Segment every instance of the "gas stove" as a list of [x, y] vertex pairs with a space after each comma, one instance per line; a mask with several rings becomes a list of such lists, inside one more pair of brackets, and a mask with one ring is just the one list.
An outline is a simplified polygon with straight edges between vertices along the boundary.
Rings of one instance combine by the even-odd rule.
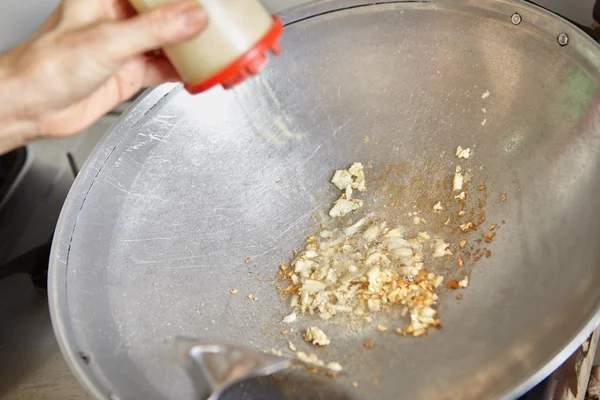
[[[0, 157], [0, 279], [24, 272], [32, 277], [33, 285], [28, 287], [21, 278], [18, 282], [26, 291], [35, 288], [43, 291], [45, 287], [45, 276], [51, 240], [61, 207], [76, 175], [97, 142], [130, 103], [122, 105], [77, 137], [31, 144]], [[554, 373], [522, 398], [526, 400], [551, 399], [583, 399], [599, 334], [594, 336]], [[56, 0], [36, 1], [36, 8], [25, 2], [10, 0], [3, 3], [3, 12], [0, 16], [0, 53], [20, 41], [34, 30], [57, 4]], [[536, 3], [576, 23], [594, 36], [595, 19], [600, 21], [600, 9], [594, 0], [537, 0]], [[6, 321], [7, 308], [0, 308], [0, 358], [6, 361], [0, 367], [0, 376], [15, 376], [10, 374], [4, 374], [2, 368], [7, 368], [12, 354], [23, 355], [18, 352], [6, 352], [5, 347], [21, 343], [17, 335], [12, 334], [12, 340], [5, 341], [7, 327], [26, 330], [31, 324], [19, 322], [16, 326]], [[263, 0], [271, 12], [275, 12], [307, 2], [306, 0]], [[24, 398], [64, 398], [64, 393], [54, 396], [49, 393], [41, 395], [26, 394], [18, 389], [8, 389], [8, 395], [18, 395]], [[34, 326], [46, 326], [44, 335], [52, 335], [49, 318], [38, 313], [31, 318], [41, 318]], [[0, 285], [0, 303], [13, 302], [16, 290], [3, 290]], [[73, 386], [73, 379], [63, 364], [64, 373], [59, 379], [64, 379], [64, 384]], [[22, 377], [24, 381], [41, 379], [38, 372]], [[74, 385], [72, 397], [79, 398], [86, 395]], [[4, 395], [3, 382], [0, 378], [0, 398]], [[23, 366], [23, 360], [15, 363]], [[3, 294], [14, 297], [2, 298]], [[44, 371], [50, 377], [52, 372]], [[595, 360], [596, 365], [600, 364], [600, 360]]]

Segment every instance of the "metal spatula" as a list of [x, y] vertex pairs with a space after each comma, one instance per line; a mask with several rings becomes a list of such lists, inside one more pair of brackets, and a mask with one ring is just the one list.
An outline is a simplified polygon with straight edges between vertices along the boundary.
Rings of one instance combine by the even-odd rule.
[[297, 359], [263, 353], [245, 347], [186, 338], [176, 338], [176, 351], [179, 358], [183, 360], [185, 366], [192, 379], [199, 400], [218, 400], [225, 391], [234, 385], [249, 379], [271, 375], [291, 367], [300, 365], [308, 368], [324, 370], [322, 372], [333, 372], [327, 368], [304, 362]]

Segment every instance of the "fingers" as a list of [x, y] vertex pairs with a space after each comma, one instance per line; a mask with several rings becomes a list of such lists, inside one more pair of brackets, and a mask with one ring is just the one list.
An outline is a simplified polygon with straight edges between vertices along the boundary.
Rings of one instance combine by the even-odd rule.
[[141, 84], [144, 88], [155, 86], [167, 82], [177, 82], [181, 81], [181, 78], [172, 65], [165, 57], [157, 57], [155, 58], [149, 58], [146, 62], [144, 78]]
[[[39, 124], [41, 130], [40, 133], [42, 137], [61, 137], [85, 129], [102, 116], [111, 110], [118, 104], [134, 95], [142, 88], [166, 82], [179, 80], [179, 77], [166, 58], [162, 57], [158, 58], [137, 57], [129, 61], [123, 66], [121, 71], [92, 92], [85, 98], [72, 104], [62, 111], [49, 113], [47, 117], [42, 119]], [[2, 143], [0, 139], [0, 148]]]
[[99, 22], [104, 21], [119, 20], [131, 17], [136, 14], [128, 0], [63, 0], [57, 8], [60, 25], [63, 30], [71, 30], [84, 27]]
[[117, 63], [121, 63], [136, 55], [165, 46], [190, 39], [199, 33], [205, 26], [207, 21], [205, 12], [196, 1], [178, 2], [150, 10], [130, 19], [108, 24], [103, 24], [98, 28], [104, 31], [99, 36], [104, 43], [103, 47], [108, 52], [107, 56]]

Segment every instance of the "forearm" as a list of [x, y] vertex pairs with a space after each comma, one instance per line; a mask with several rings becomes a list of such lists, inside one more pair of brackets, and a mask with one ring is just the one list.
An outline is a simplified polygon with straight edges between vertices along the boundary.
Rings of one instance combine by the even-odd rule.
[[20, 78], [11, 74], [7, 67], [2, 65], [2, 57], [0, 57], [0, 155], [19, 147], [38, 137], [37, 128], [34, 119], [27, 115], [27, 104], [24, 104], [24, 97], [19, 94], [23, 89], [23, 85], [19, 82]]

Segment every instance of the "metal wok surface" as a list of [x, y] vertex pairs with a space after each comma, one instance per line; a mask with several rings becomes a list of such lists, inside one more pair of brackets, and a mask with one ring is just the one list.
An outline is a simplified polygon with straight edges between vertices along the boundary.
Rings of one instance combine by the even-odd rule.
[[[334, 381], [300, 372], [239, 388], [232, 398], [514, 398], [555, 368], [598, 323], [600, 268], [598, 201], [600, 189], [598, 86], [599, 47], [569, 24], [527, 4], [500, 0], [371, 3], [353, 0], [320, 2], [286, 13], [285, 55], [274, 59], [260, 77], [230, 92], [218, 90], [193, 98], [178, 86], [161, 86], [142, 98], [100, 143], [77, 178], [63, 210], [54, 240], [49, 287], [53, 322], [61, 348], [78, 379], [95, 397], [115, 399], [193, 399], [192, 384], [171, 353], [175, 336], [199, 337], [252, 346], [258, 349], [285, 348], [288, 338], [281, 335], [281, 317], [289, 312], [269, 278], [316, 229], [338, 193], [328, 184], [332, 171], [358, 160], [367, 165], [367, 177], [399, 164], [407, 176], [422, 174], [424, 186], [405, 185], [401, 173], [385, 190], [401, 188], [403, 203], [422, 198], [431, 201], [442, 192], [426, 189], [446, 182], [457, 161], [452, 153], [458, 144], [474, 148], [469, 164], [488, 187], [487, 220], [507, 222], [491, 247], [494, 255], [471, 269], [471, 285], [459, 303], [452, 293], [442, 292], [439, 312], [445, 327], [419, 339], [377, 335], [375, 348], [364, 355], [362, 340], [376, 333], [348, 333], [343, 326], [327, 328], [333, 344], [318, 355], [344, 364], [347, 375]], [[378, 212], [402, 219], [375, 201], [382, 192], [369, 191], [364, 199]], [[561, 32], [569, 35], [569, 44], [561, 48], [556, 39]], [[510, 22], [515, 11], [523, 18], [518, 26]], [[507, 194], [507, 202], [496, 201], [501, 192]], [[437, 176], [432, 169], [449, 172]], [[480, 98], [489, 89], [490, 98]]]

